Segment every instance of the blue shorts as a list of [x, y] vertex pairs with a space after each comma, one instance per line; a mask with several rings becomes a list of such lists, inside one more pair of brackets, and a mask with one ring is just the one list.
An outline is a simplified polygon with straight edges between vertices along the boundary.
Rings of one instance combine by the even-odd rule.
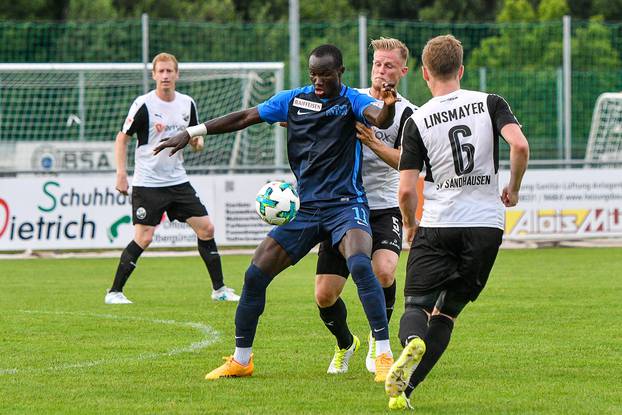
[[274, 228], [267, 234], [283, 247], [294, 264], [306, 255], [314, 246], [330, 237], [333, 246], [337, 245], [349, 229], [361, 229], [371, 235], [371, 229], [369, 223], [369, 209], [366, 203], [351, 202], [347, 204], [324, 208], [300, 208], [295, 218], [292, 222]]

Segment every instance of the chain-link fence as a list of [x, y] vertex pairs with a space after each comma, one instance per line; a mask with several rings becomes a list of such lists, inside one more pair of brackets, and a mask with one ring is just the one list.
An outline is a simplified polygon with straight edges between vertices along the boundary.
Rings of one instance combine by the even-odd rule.
[[[622, 24], [611, 24], [595, 21], [573, 21], [570, 34], [571, 68], [571, 147], [566, 149], [564, 125], [563, 21], [532, 24], [439, 24], [405, 21], [388, 21], [368, 19], [366, 25], [368, 40], [382, 36], [400, 38], [411, 50], [410, 73], [399, 88], [413, 103], [423, 103], [431, 97], [420, 74], [420, 55], [425, 42], [435, 35], [451, 33], [462, 41], [465, 49], [466, 74], [463, 80], [463, 87], [497, 93], [506, 97], [520, 121], [531, 144], [533, 160], [563, 159], [565, 153], [575, 159], [582, 159], [585, 155], [595, 101], [601, 93], [622, 90]], [[137, 20], [89, 23], [42, 23], [0, 22], [0, 61], [29, 63], [70, 62], [141, 62], [144, 31], [141, 21]], [[148, 25], [148, 53], [150, 57], [161, 51], [173, 53], [183, 62], [225, 62], [280, 61], [290, 65], [288, 23], [254, 24], [217, 24], [150, 19]], [[346, 83], [355, 86], [359, 84], [358, 20], [347, 20], [337, 23], [300, 23], [300, 63], [302, 83], [306, 83], [306, 53], [321, 43], [333, 43], [341, 48], [347, 70], [343, 78]], [[0, 118], [5, 110], [4, 88], [0, 83]], [[10, 112], [21, 111], [28, 113], [32, 108], [14, 108], [20, 104], [12, 102]], [[108, 137], [88, 137], [93, 140], [110, 139], [117, 131], [110, 131]], [[368, 48], [367, 61], [371, 63], [372, 53]], [[1, 129], [15, 128], [1, 123]], [[2, 140], [12, 139], [3, 133]]]

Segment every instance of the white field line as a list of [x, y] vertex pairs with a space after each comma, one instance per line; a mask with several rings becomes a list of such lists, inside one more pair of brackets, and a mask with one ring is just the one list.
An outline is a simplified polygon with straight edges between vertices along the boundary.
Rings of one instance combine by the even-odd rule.
[[184, 347], [177, 347], [164, 352], [154, 353], [142, 353], [136, 356], [129, 357], [91, 360], [69, 363], [65, 363], [44, 368], [0, 368], [0, 375], [9, 375], [21, 373], [36, 373], [52, 371], [58, 371], [70, 369], [81, 369], [95, 366], [156, 359], [162, 357], [173, 356], [184, 353], [192, 353], [205, 348], [216, 342], [219, 338], [219, 333], [209, 326], [201, 323], [191, 322], [182, 322], [174, 320], [151, 319], [147, 318], [128, 316], [121, 316], [109, 314], [101, 314], [77, 312], [47, 311], [27, 310], [17, 310], [17, 312], [28, 314], [40, 314], [74, 316], [98, 318], [117, 320], [125, 320], [140, 321], [149, 323], [171, 325], [185, 327], [189, 327], [198, 331], [203, 334], [203, 338], [198, 341]]

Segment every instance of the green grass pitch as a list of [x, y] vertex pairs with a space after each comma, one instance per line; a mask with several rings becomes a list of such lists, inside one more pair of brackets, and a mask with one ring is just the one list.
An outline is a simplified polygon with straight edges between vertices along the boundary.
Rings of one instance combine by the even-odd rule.
[[[388, 412], [382, 385], [375, 383], [364, 367], [365, 346], [353, 359], [348, 374], [332, 377], [325, 373], [333, 352], [334, 341], [319, 319], [313, 297], [314, 254], [281, 275], [269, 286], [266, 310], [261, 318], [254, 349], [256, 370], [252, 378], [204, 381], [204, 374], [221, 363], [221, 357], [233, 353], [235, 303], [211, 302], [209, 280], [199, 257], [171, 258], [142, 258], [125, 291], [135, 304], [127, 306], [105, 306], [102, 301], [118, 261], [114, 259], [73, 259], [1, 260], [0, 265], [2, 292], [0, 303], [0, 413], [134, 414], [360, 414]], [[501, 250], [488, 285], [478, 301], [468, 306], [458, 320], [448, 350], [426, 381], [414, 392], [413, 399], [417, 414], [621, 414], [622, 406], [622, 249], [577, 249]], [[352, 330], [363, 340], [368, 335], [364, 316], [351, 281], [344, 292]], [[244, 272], [250, 260], [249, 256], [223, 256], [226, 282], [240, 291]], [[398, 298], [390, 329], [394, 353], [399, 353], [397, 330], [400, 314], [406, 252], [398, 269]]]

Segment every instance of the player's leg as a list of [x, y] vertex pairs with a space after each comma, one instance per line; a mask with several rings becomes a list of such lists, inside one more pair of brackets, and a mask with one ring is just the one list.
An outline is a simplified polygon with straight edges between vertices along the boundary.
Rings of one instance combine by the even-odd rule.
[[385, 390], [390, 397], [389, 407], [393, 409], [402, 409], [408, 402], [407, 396], [402, 395], [412, 374], [423, 357], [426, 349], [425, 338], [428, 328], [429, 318], [441, 292], [440, 286], [444, 283], [446, 278], [457, 269], [458, 263], [452, 251], [446, 248], [445, 244], [451, 245], [456, 242], [452, 240], [445, 240], [438, 235], [438, 229], [432, 228], [419, 228], [411, 247], [407, 263], [404, 293], [405, 309], [400, 321], [399, 336], [401, 344], [404, 348], [391, 369], [385, 384]]
[[219, 301], [239, 301], [239, 296], [235, 294], [234, 290], [225, 286], [221, 259], [214, 237], [214, 225], [209, 216], [207, 215], [196, 217], [189, 217], [186, 221], [193, 229], [197, 235], [198, 250], [201, 257], [205, 264], [212, 283], [212, 299]]
[[131, 303], [122, 292], [126, 283], [136, 266], [138, 259], [142, 253], [150, 244], [153, 238], [156, 226], [160, 221], [167, 203], [167, 196], [165, 190], [158, 188], [137, 187], [133, 187], [132, 196], [132, 221], [134, 225], [134, 238], [126, 247], [122, 252], [116, 272], [112, 287], [108, 291], [105, 298], [105, 304], [127, 304]]
[[346, 260], [353, 279], [357, 287], [359, 298], [362, 304], [369, 323], [376, 339], [376, 372], [375, 381], [384, 382], [388, 371], [393, 362], [389, 338], [389, 330], [386, 312], [386, 308], [383, 291], [373, 271], [370, 256], [372, 244], [372, 239], [369, 232], [358, 227], [354, 227], [347, 230], [339, 245], [339, 249]]
[[123, 293], [123, 289], [127, 281], [134, 270], [138, 260], [144, 250], [148, 247], [152, 240], [155, 230], [155, 226], [136, 224], [134, 231], [134, 239], [126, 246], [121, 255], [112, 286], [106, 295], [105, 300], [105, 304], [130, 304], [131, 302]]
[[456, 318], [468, 303], [469, 299], [462, 293], [451, 290], [443, 290], [440, 294], [433, 310], [430, 316], [427, 330], [423, 338], [425, 345], [425, 353], [420, 361], [414, 370], [404, 391], [405, 396], [409, 398], [413, 390], [422, 382], [438, 361], [448, 346]]
[[404, 392], [407, 398], [412, 392], [425, 378], [439, 360], [449, 344], [455, 321], [459, 314], [469, 302], [475, 300], [485, 285], [497, 255], [503, 233], [500, 229], [490, 228], [466, 228], [458, 230], [444, 229], [439, 232], [440, 239], [453, 239], [453, 244], [459, 252], [457, 268], [454, 272], [451, 280], [446, 283], [447, 288], [441, 292], [429, 319], [428, 328], [423, 339], [426, 346], [426, 352], [414, 371]]
[[[402, 217], [398, 207], [393, 208], [373, 210], [370, 213], [370, 222], [372, 230], [372, 237], [373, 241], [372, 250], [372, 265], [374, 273], [381, 284], [385, 300], [385, 304], [387, 317], [387, 321], [390, 322], [395, 304], [396, 294], [396, 287], [395, 274], [400, 255], [402, 248]], [[366, 358], [366, 367], [371, 373], [375, 373], [376, 343], [372, 332], [370, 331], [368, 338], [368, 352]]]
[[212, 283], [212, 299], [223, 301], [238, 301], [240, 297], [235, 294], [233, 290], [225, 286], [220, 256], [214, 238], [214, 225], [209, 216], [206, 208], [203, 204], [198, 196], [196, 191], [189, 182], [169, 187], [172, 198], [171, 202], [166, 208], [167, 215], [171, 221], [176, 220], [187, 223], [193, 229], [197, 236], [198, 251], [205, 264]]
[[266, 294], [266, 289], [274, 277], [287, 267], [297, 262], [305, 255], [321, 240], [315, 212], [306, 213], [301, 209], [294, 221], [274, 228], [260, 244], [256, 250], [250, 265], [246, 272], [240, 300], [236, 310], [235, 319], [235, 334], [236, 346], [234, 354], [227, 359], [226, 363], [206, 375], [206, 379], [211, 380], [226, 377], [250, 376], [253, 371], [253, 364], [252, 347], [259, 319], [265, 308]]
[[396, 294], [396, 287], [395, 274], [402, 249], [402, 217], [398, 207], [395, 208], [376, 210], [371, 211], [370, 218], [373, 242], [372, 249], [372, 262], [373, 270], [381, 285], [384, 293], [386, 306], [387, 318], [390, 323], [395, 302]]
[[350, 332], [347, 322], [347, 309], [345, 303], [340, 296], [349, 274], [345, 260], [328, 239], [322, 242], [320, 246], [316, 270], [315, 291], [315, 297], [320, 316], [328, 330], [334, 335], [337, 342], [333, 356], [328, 368], [327, 373], [335, 374], [348, 372], [350, 358], [358, 350], [360, 343], [359, 339]]

